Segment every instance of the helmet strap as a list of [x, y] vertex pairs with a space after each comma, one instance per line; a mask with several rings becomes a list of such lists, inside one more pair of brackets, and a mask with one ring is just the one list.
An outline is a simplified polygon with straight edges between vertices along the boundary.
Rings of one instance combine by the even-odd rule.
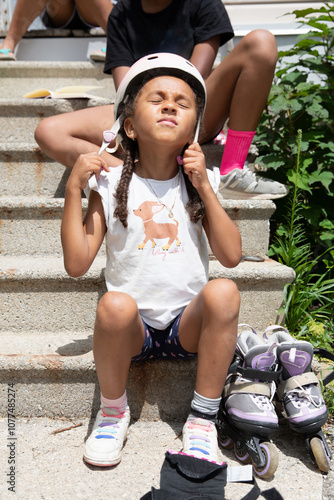
[[[107, 151], [111, 153], [115, 152], [118, 148], [121, 140], [118, 134], [120, 128], [120, 124], [122, 117], [123, 119], [122, 114], [115, 122], [111, 129], [103, 132], [103, 142], [99, 152], [99, 155], [101, 155], [103, 151], [107, 150]], [[116, 137], [116, 144], [114, 148], [108, 148], [109, 145], [111, 141], [115, 139]]]

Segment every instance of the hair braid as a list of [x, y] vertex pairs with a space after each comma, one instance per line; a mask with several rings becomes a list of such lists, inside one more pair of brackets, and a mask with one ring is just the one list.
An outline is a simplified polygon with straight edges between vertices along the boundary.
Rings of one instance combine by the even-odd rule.
[[181, 169], [184, 178], [189, 200], [185, 208], [189, 215], [191, 222], [196, 223], [204, 217], [205, 213], [205, 208], [196, 188], [192, 184], [187, 174], [186, 175], [182, 166]]
[[118, 218], [124, 227], [124, 228], [128, 228], [127, 218], [128, 212], [127, 205], [129, 189], [129, 185], [134, 171], [136, 155], [137, 153], [137, 142], [125, 137], [123, 141], [125, 153], [124, 158], [124, 162], [122, 171], [121, 176], [116, 189], [114, 196], [116, 199], [117, 203], [116, 207], [114, 211], [114, 217]]

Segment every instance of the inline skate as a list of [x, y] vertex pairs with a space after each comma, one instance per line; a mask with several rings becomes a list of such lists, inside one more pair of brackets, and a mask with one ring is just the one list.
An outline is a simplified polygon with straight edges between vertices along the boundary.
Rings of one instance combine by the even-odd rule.
[[[267, 341], [267, 345], [277, 346], [277, 358], [281, 369], [279, 382], [277, 390], [278, 408], [293, 430], [304, 435], [307, 448], [312, 459], [321, 471], [328, 472], [330, 468], [331, 453], [321, 428], [328, 420], [328, 411], [323, 398], [318, 379], [312, 370], [312, 363], [313, 355], [317, 354], [328, 359], [334, 360], [334, 355], [325, 349], [314, 349], [310, 342], [294, 339], [285, 328], [274, 325], [264, 331], [264, 337]], [[334, 371], [323, 380], [324, 386], [334, 379]], [[272, 333], [268, 338], [268, 332]]]
[[251, 329], [242, 331], [238, 336], [235, 356], [230, 367], [222, 395], [222, 399], [216, 422], [219, 443], [224, 448], [234, 448], [236, 456], [242, 463], [252, 463], [255, 473], [262, 478], [270, 478], [275, 472], [278, 465], [278, 456], [276, 448], [269, 440], [269, 436], [278, 429], [278, 418], [272, 400], [276, 390], [275, 382], [279, 376], [275, 350], [275, 346], [265, 344], [252, 327], [243, 324], [238, 326]]

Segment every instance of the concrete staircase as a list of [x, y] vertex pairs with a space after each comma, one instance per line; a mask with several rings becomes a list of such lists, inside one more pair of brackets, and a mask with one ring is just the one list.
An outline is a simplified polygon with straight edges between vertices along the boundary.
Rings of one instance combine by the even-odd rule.
[[[86, 417], [96, 410], [99, 402], [99, 393], [91, 347], [94, 320], [97, 302], [105, 291], [104, 276], [104, 256], [102, 251], [85, 277], [77, 279], [69, 278], [63, 268], [60, 240], [60, 227], [63, 205], [64, 188], [68, 174], [65, 168], [45, 156], [34, 141], [34, 130], [40, 120], [54, 114], [67, 112], [87, 106], [93, 106], [113, 102], [114, 90], [111, 78], [103, 75], [102, 65], [85, 62], [19, 62], [9, 64], [0, 62], [0, 170], [1, 180], [0, 203], [0, 375], [2, 395], [0, 402], [0, 417], [7, 414], [7, 383], [14, 383], [19, 396], [16, 416]], [[240, 321], [251, 324], [260, 331], [276, 320], [277, 312], [281, 304], [283, 287], [295, 277], [293, 271], [267, 258], [269, 231], [269, 219], [276, 208], [272, 201], [236, 201], [222, 200], [222, 204], [242, 232], [244, 256], [263, 256], [263, 262], [244, 261], [235, 269], [225, 269], [214, 259], [210, 259], [210, 278], [227, 277], [235, 280], [240, 289], [242, 301]], [[166, 420], [181, 420], [186, 416], [194, 385], [196, 362], [153, 362], [132, 364], [129, 377], [128, 394], [133, 418], [150, 421], [162, 418]], [[26, 92], [42, 86], [53, 90], [74, 83], [98, 85], [95, 100], [28, 100], [21, 97]], [[218, 147], [205, 146], [209, 164], [218, 163], [222, 153]], [[83, 198], [83, 208], [88, 203]]]

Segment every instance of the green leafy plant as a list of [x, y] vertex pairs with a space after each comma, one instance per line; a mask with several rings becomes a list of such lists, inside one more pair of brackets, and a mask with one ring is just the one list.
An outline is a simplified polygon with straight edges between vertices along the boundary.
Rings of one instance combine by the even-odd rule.
[[333, 382], [322, 388], [323, 392], [324, 399], [328, 410], [331, 417], [333, 418], [334, 414], [334, 384]]
[[[330, 248], [334, 242], [334, 198], [333, 194], [334, 162], [334, 0], [321, 7], [294, 11], [297, 20], [304, 27], [310, 28], [309, 32], [299, 36], [295, 45], [289, 50], [279, 53], [279, 64], [274, 83], [268, 100], [268, 104], [259, 124], [256, 142], [260, 155], [258, 159], [259, 168], [268, 176], [286, 184], [291, 188], [297, 186], [299, 190], [299, 229], [306, 237], [305, 243], [309, 242], [315, 254]], [[286, 211], [286, 199], [277, 200], [277, 209], [272, 222], [272, 233], [279, 226]], [[298, 177], [294, 168], [297, 151], [296, 138], [298, 129], [302, 131]]]
[[279, 262], [295, 269], [296, 276], [293, 282], [285, 286], [283, 306], [280, 312], [284, 314], [284, 323], [290, 332], [298, 338], [306, 338], [316, 347], [321, 347], [333, 350], [333, 339], [332, 335], [334, 302], [334, 279], [329, 276], [334, 264], [327, 261], [327, 268], [325, 272], [317, 272], [317, 265], [322, 261], [325, 254], [329, 254], [334, 258], [334, 248], [327, 249], [321, 254], [314, 256], [313, 250], [304, 233], [304, 218], [302, 212], [302, 205], [300, 201], [300, 189], [298, 185], [302, 139], [302, 131], [298, 130], [297, 157], [294, 172], [295, 183], [286, 203], [286, 212], [284, 216], [284, 223], [280, 224], [272, 244], [270, 252], [275, 255]]

